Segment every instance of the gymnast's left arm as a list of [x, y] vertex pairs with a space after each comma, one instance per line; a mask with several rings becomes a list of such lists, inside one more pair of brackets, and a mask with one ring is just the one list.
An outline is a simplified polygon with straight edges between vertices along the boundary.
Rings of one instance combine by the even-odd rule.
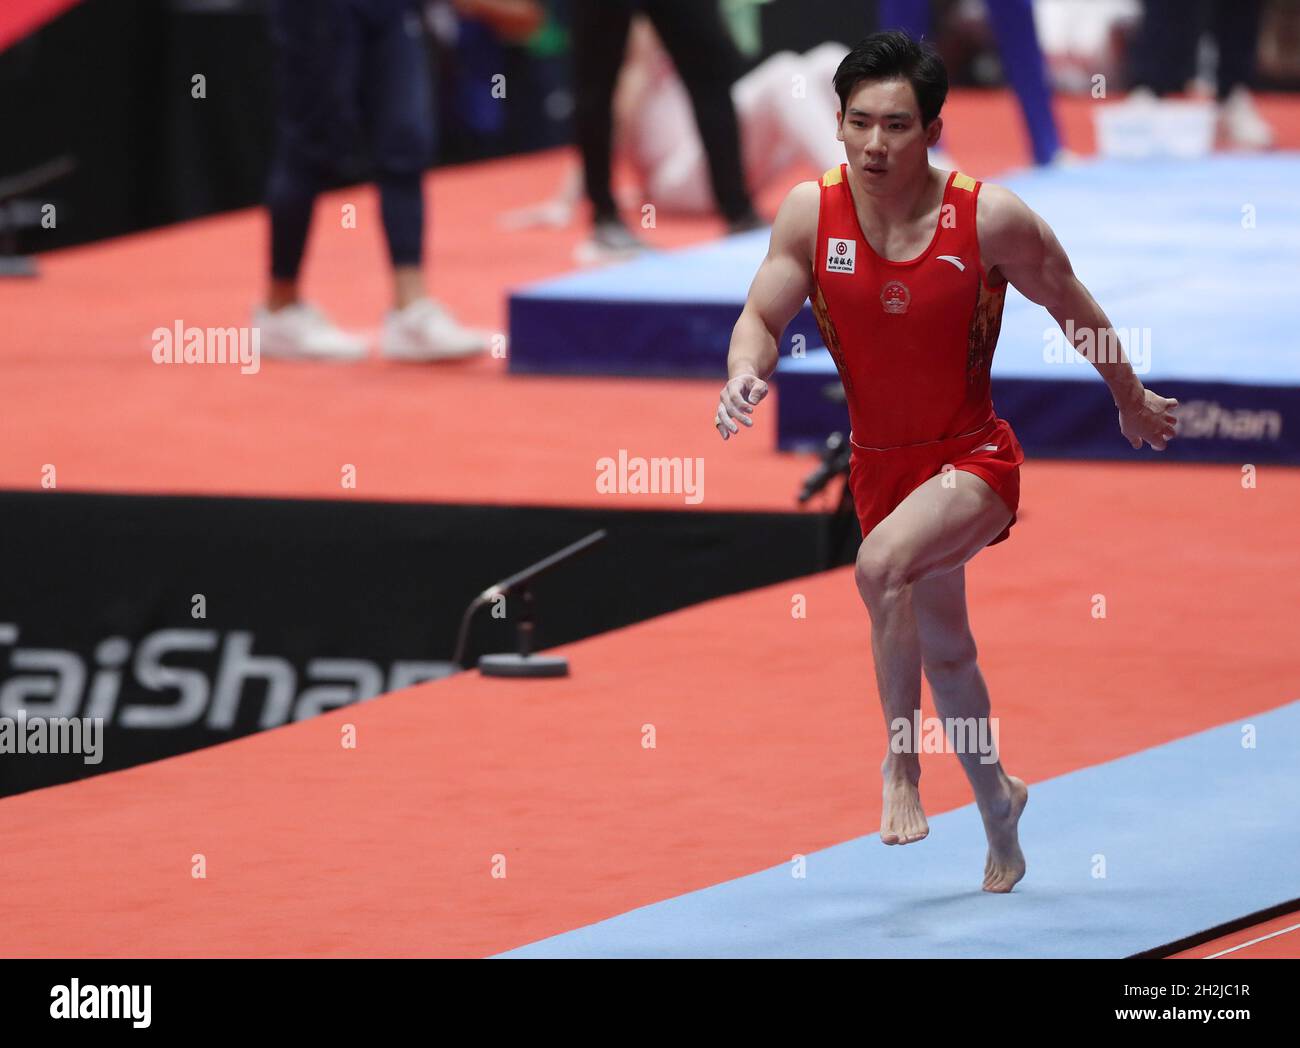
[[[991, 276], [995, 269], [1029, 300], [1045, 307], [1076, 350], [1086, 355], [1107, 384], [1118, 409], [1121, 432], [1135, 450], [1145, 442], [1162, 451], [1175, 434], [1177, 399], [1163, 397], [1142, 386], [1106, 314], [1075, 274], [1066, 253], [1048, 224], [1009, 189], [986, 183], [981, 186], [978, 202], [977, 222], [980, 251], [985, 271]], [[1098, 352], [1094, 347], [1114, 347], [1117, 353]]]

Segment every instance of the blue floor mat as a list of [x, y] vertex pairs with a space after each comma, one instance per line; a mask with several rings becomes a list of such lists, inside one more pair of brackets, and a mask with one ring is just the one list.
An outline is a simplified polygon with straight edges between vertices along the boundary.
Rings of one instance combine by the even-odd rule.
[[[973, 805], [932, 818], [930, 838], [911, 846], [887, 847], [873, 834], [806, 856], [806, 877], [795, 879], [789, 863], [639, 909], [499, 955], [505, 957], [794, 957], [1115, 958], [1148, 950], [1300, 896], [1300, 701], [1284, 707], [1030, 786], [1030, 798], [1020, 829], [1029, 873], [1010, 895], [995, 896], [979, 890], [986, 848], [980, 819]], [[1242, 746], [1245, 724], [1255, 727], [1257, 746]]]

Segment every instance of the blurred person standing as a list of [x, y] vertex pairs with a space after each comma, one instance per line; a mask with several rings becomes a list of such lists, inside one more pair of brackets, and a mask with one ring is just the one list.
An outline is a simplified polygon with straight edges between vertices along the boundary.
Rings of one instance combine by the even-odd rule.
[[614, 255], [641, 250], [645, 245], [622, 224], [611, 190], [612, 95], [624, 56], [632, 17], [637, 8], [649, 18], [686, 87], [708, 162], [709, 177], [715, 204], [733, 233], [764, 225], [754, 210], [744, 177], [737, 119], [730, 90], [739, 72], [740, 57], [725, 28], [715, 0], [574, 0], [572, 28], [576, 134], [583, 159], [583, 184], [592, 209], [593, 232], [589, 249]]
[[1208, 29], [1217, 47], [1216, 99], [1220, 137], [1228, 144], [1243, 149], [1266, 149], [1273, 144], [1273, 131], [1256, 110], [1251, 94], [1255, 81], [1257, 48], [1264, 0], [1148, 0], [1144, 0], [1144, 15], [1136, 52], [1133, 100], [1141, 101], [1185, 90], [1196, 74], [1197, 49], [1202, 34]]
[[[1051, 103], [1052, 94], [1043, 54], [1038, 40], [1032, 0], [984, 0], [989, 22], [997, 39], [1004, 76], [1016, 94], [1029, 137], [1035, 165], [1047, 165], [1068, 158], [1062, 149]], [[917, 40], [929, 35], [932, 20], [932, 0], [878, 0], [878, 30], [901, 29]], [[946, 155], [938, 155], [934, 162], [942, 166], [955, 166]]]
[[[617, 196], [625, 208], [651, 200], [659, 211], [677, 214], [706, 214], [716, 207], [710, 185], [706, 147], [695, 124], [689, 95], [647, 17], [639, 14], [633, 18], [625, 57], [613, 96], [612, 154], [615, 161], [630, 167], [637, 184]], [[769, 56], [734, 82], [730, 89], [739, 127], [744, 176], [751, 192], [762, 192], [796, 163], [825, 171], [842, 153], [833, 122], [824, 116], [834, 110], [833, 74], [849, 49], [843, 44], [828, 41], [804, 53], [782, 51]], [[501, 223], [508, 228], [569, 225], [583, 197], [582, 165], [575, 160], [555, 198], [502, 214]], [[579, 262], [601, 262], [601, 253], [585, 243], [578, 248]]]
[[271, 27], [277, 58], [277, 141], [266, 190], [271, 229], [270, 280], [266, 304], [254, 311], [264, 354], [281, 357], [353, 360], [366, 356], [366, 340], [336, 328], [321, 311], [300, 298], [299, 275], [317, 194], [340, 173], [341, 159], [350, 155], [359, 130], [364, 132], [373, 166], [392, 275], [393, 305], [384, 322], [379, 351], [388, 358], [420, 361], [462, 357], [484, 351], [490, 334], [465, 328], [427, 293], [423, 265], [424, 204], [421, 179], [433, 153], [433, 115], [428, 62], [417, 0], [271, 0]]

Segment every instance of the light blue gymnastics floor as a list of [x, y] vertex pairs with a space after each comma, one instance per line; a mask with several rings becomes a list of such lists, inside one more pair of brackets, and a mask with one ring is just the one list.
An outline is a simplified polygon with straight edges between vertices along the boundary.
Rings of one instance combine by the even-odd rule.
[[[888, 848], [873, 834], [806, 856], [806, 877], [795, 878], [789, 863], [639, 909], [507, 952], [501, 957], [934, 958], [1115, 958], [1155, 948], [1300, 896], [1300, 700], [1275, 710], [1030, 786], [1029, 802], [1021, 824], [1021, 842], [1028, 861], [1028, 876], [1007, 896], [980, 891], [986, 844], [974, 805], [931, 818], [931, 836], [915, 845]], [[1257, 746], [1243, 748], [1242, 725], [1253, 724]]]

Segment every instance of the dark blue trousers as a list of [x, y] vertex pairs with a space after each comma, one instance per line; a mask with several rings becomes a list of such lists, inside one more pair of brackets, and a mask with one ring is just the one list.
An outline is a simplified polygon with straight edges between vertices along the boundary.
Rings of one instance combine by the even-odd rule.
[[380, 193], [382, 220], [393, 265], [419, 265], [422, 258], [423, 206], [421, 175], [432, 159], [434, 122], [427, 52], [414, 0], [271, 0], [271, 29], [277, 57], [277, 141], [268, 180], [267, 201], [271, 222], [271, 268], [273, 278], [296, 279], [301, 263], [315, 199], [328, 180], [350, 173], [345, 162], [364, 141]]

